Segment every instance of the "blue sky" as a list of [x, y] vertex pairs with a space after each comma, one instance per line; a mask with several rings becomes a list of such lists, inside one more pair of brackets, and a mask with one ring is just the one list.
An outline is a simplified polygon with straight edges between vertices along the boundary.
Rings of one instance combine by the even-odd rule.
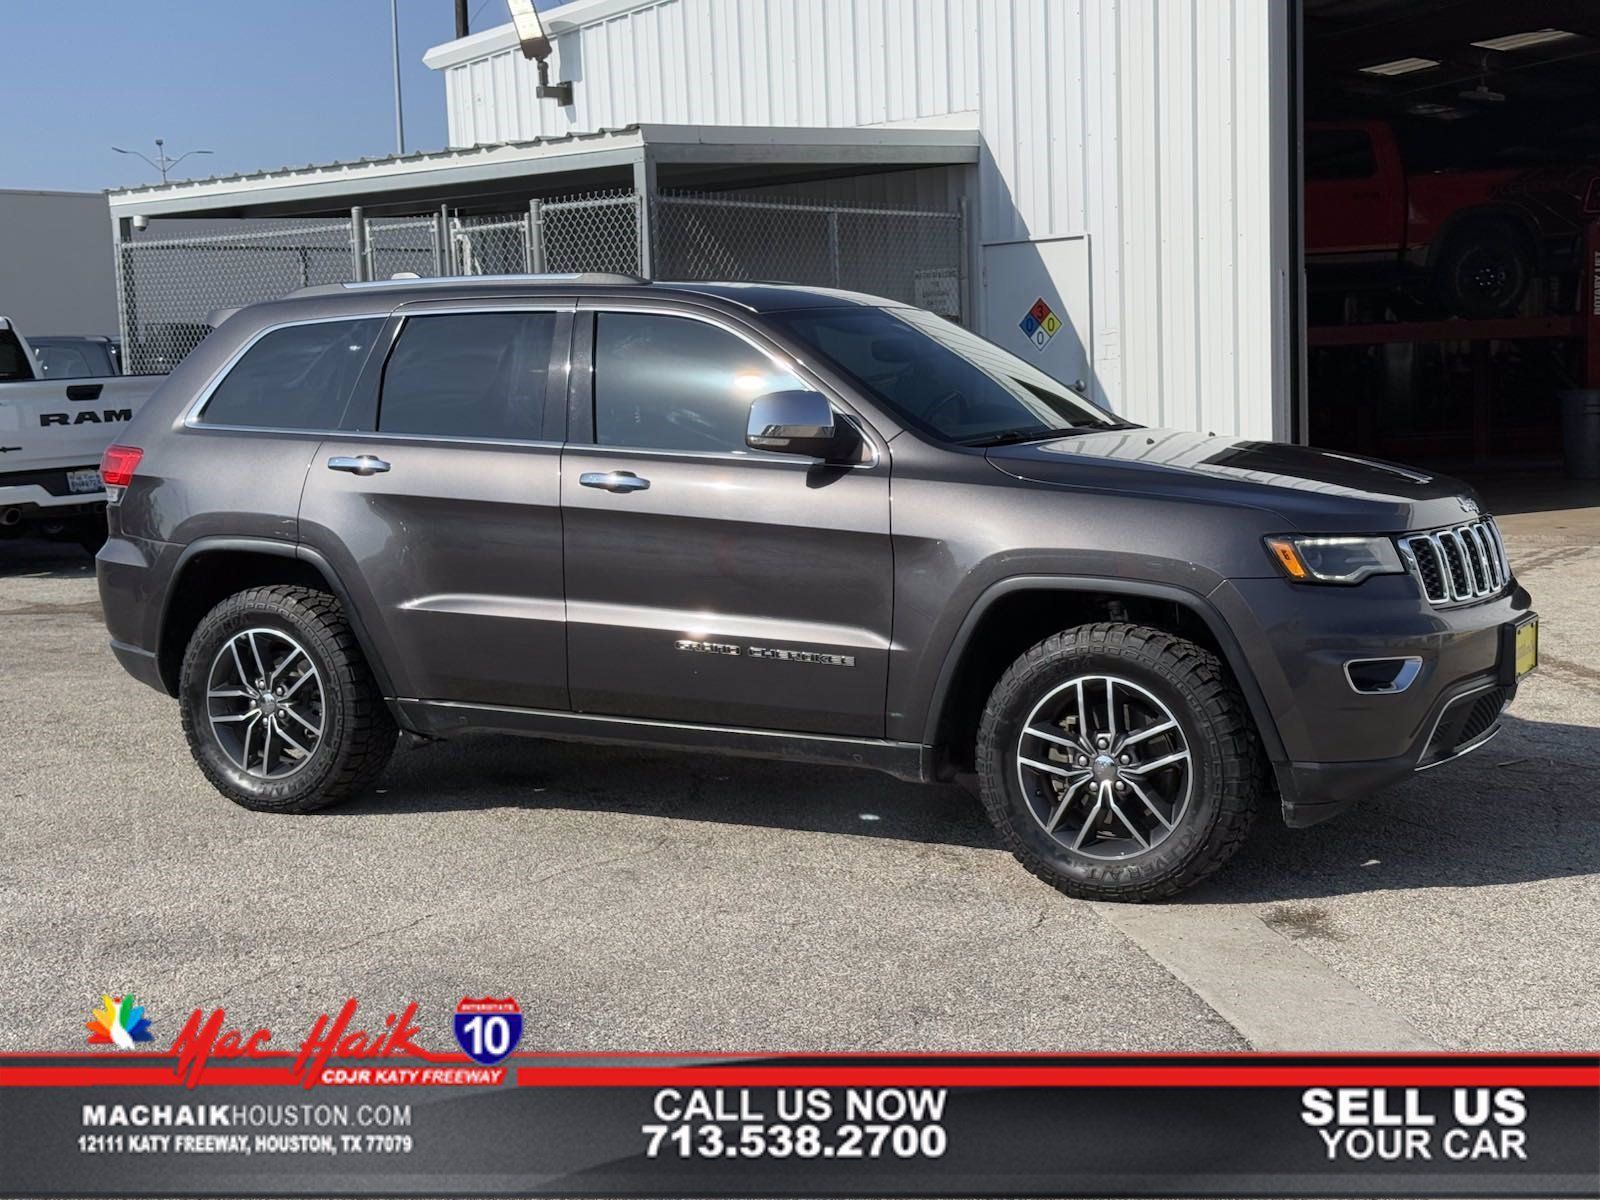
[[[389, 0], [0, 0], [0, 41], [5, 45], [0, 92], [0, 188], [92, 190], [149, 182], [158, 177], [143, 161], [111, 152], [111, 145], [136, 148], [155, 158], [154, 137], [165, 137], [168, 155], [203, 147], [215, 153], [184, 160], [172, 178], [230, 173], [393, 153], [394, 141]], [[399, 0], [407, 149], [438, 148], [446, 143], [443, 80], [419, 61], [427, 48], [454, 37], [453, 0]], [[504, 0], [471, 0], [473, 32], [507, 22]]]

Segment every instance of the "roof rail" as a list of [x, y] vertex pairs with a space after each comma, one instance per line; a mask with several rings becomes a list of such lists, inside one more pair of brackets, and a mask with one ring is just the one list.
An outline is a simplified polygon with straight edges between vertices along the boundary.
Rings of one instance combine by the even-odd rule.
[[346, 290], [389, 290], [469, 285], [486, 283], [501, 284], [511, 283], [536, 285], [569, 283], [596, 286], [640, 286], [648, 283], [643, 277], [628, 274], [597, 272], [476, 275], [427, 277], [404, 276], [381, 280], [356, 281], [308, 286], [289, 294], [295, 296], [306, 296], [336, 294]]

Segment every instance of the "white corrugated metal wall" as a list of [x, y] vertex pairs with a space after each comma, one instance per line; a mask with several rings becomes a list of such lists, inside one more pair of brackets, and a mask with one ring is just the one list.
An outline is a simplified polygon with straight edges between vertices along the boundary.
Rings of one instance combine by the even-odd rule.
[[[470, 145], [644, 123], [804, 126], [929, 121], [977, 123], [985, 142], [973, 207], [981, 243], [1088, 235], [1092, 314], [1071, 314], [1079, 329], [1092, 329], [1091, 381], [1098, 398], [1141, 422], [1265, 437], [1288, 435], [1287, 297], [1286, 18], [1281, 0], [642, 0], [578, 0], [544, 15], [556, 33], [551, 78], [577, 81], [572, 108], [534, 98], [535, 70], [516, 51], [509, 27], [436, 49], [427, 60], [445, 71], [452, 142]], [[1014, 318], [979, 312], [982, 328]]]

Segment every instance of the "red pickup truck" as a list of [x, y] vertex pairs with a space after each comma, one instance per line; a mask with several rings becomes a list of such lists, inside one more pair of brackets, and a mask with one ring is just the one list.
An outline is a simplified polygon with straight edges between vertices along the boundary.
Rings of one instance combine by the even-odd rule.
[[1352, 273], [1387, 263], [1407, 281], [1420, 281], [1431, 298], [1453, 315], [1487, 318], [1516, 311], [1533, 277], [1565, 271], [1577, 265], [1585, 225], [1600, 218], [1600, 164], [1499, 167], [1488, 169], [1408, 172], [1393, 127], [1382, 121], [1308, 123], [1305, 144], [1305, 250], [1312, 277], [1351, 279]]

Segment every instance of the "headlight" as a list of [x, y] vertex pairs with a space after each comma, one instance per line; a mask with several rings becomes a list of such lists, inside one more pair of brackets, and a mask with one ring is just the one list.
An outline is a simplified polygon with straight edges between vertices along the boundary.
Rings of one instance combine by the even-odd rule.
[[1334, 537], [1276, 536], [1266, 538], [1265, 543], [1274, 561], [1289, 578], [1298, 582], [1354, 585], [1375, 574], [1396, 574], [1405, 572], [1397, 551], [1388, 537]]

